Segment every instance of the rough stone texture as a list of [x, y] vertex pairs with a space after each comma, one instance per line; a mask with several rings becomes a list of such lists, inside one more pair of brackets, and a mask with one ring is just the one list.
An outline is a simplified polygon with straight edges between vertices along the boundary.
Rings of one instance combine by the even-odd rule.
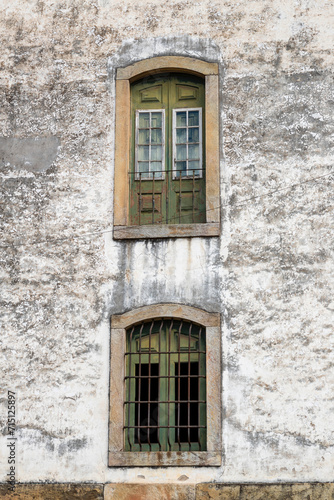
[[103, 485], [88, 485], [50, 484], [25, 484], [21, 485], [16, 485], [15, 492], [11, 492], [9, 493], [6, 485], [0, 485], [0, 499], [21, 500], [76, 500], [74, 499], [83, 500], [103, 500], [104, 498]]
[[[332, 481], [334, 460], [333, 371], [333, 187], [333, 1], [299, 0], [228, 0], [192, 2], [185, 0], [134, 0], [130, 2], [74, 0], [2, 0], [0, 8], [0, 77], [1, 191], [1, 299], [2, 329], [0, 338], [2, 387], [17, 392], [18, 481], [57, 481], [136, 482], [139, 474], [151, 483], [175, 481], [184, 473], [191, 484], [207, 481]], [[114, 68], [142, 58], [165, 54], [187, 55], [211, 61], [219, 58], [221, 68], [222, 238], [116, 242], [111, 237], [114, 140]], [[210, 469], [107, 469], [109, 349], [109, 317], [142, 305], [175, 301], [223, 314], [223, 467]], [[1, 393], [1, 481], [6, 479], [6, 393]], [[48, 147], [30, 151], [34, 142]]]
[[59, 142], [56, 137], [34, 138], [17, 138], [19, 139], [8, 137], [10, 138], [0, 138], [0, 149], [1, 167], [9, 166], [33, 172], [40, 172], [48, 169], [56, 159]]
[[109, 484], [105, 486], [105, 492], [104, 496], [105, 500], [195, 500], [195, 485], [159, 484], [155, 485], [133, 484]]
[[302, 484], [272, 484], [250, 485], [237, 485], [215, 484], [201, 484], [196, 486], [196, 500], [292, 500], [332, 500], [334, 497], [334, 483], [321, 484], [311, 483], [304, 483]]

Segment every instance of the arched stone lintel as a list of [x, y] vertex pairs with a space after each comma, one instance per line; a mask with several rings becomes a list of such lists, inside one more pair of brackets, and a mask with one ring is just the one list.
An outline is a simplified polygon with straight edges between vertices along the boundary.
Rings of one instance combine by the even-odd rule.
[[220, 313], [210, 313], [201, 309], [185, 305], [168, 303], [166, 304], [157, 304], [140, 307], [119, 315], [113, 315], [111, 318], [111, 327], [117, 329], [123, 329], [140, 322], [156, 318], [174, 318], [186, 320], [202, 325], [204, 327], [216, 327], [220, 325]]
[[118, 68], [116, 79], [119, 80], [128, 80], [131, 82], [143, 77], [148, 74], [166, 72], [164, 71], [177, 72], [188, 72], [203, 77], [211, 75], [218, 75], [218, 63], [211, 63], [198, 59], [189, 57], [177, 56], [161, 56], [142, 60], [123, 68]]

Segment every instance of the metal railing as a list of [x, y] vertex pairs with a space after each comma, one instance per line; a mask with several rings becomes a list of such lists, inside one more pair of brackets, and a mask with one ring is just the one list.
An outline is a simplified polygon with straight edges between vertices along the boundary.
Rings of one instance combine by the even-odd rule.
[[[202, 179], [204, 175], [204, 168], [197, 168], [188, 171], [172, 170], [142, 171], [129, 172], [129, 174], [132, 184], [137, 182], [138, 186], [139, 205], [138, 210], [139, 225], [143, 224], [142, 223], [143, 197], [146, 193], [143, 190], [143, 183], [152, 182], [152, 188], [151, 196], [152, 206], [151, 224], [159, 223], [156, 214], [156, 197], [162, 193], [156, 191], [156, 184], [162, 182], [166, 184], [165, 188], [166, 196], [166, 219], [165, 223], [182, 223], [183, 218], [188, 217], [190, 213], [182, 214], [185, 210], [182, 204], [185, 194], [191, 192], [192, 201], [191, 222], [194, 223], [196, 217], [199, 213], [199, 209], [195, 209], [195, 204], [196, 196], [199, 196], [199, 191], [196, 195], [196, 181]], [[178, 213], [174, 215], [169, 214], [170, 197], [169, 186], [170, 183], [177, 183], [178, 187]], [[133, 187], [130, 184], [130, 189]], [[186, 187], [187, 191], [183, 188]]]

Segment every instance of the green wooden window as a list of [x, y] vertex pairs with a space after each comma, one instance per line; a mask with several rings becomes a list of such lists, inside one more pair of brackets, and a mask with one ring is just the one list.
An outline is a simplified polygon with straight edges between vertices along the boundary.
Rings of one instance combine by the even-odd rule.
[[130, 182], [130, 217], [132, 225], [161, 224], [185, 224], [206, 222], [205, 203], [205, 157], [204, 116], [205, 92], [204, 79], [193, 75], [174, 73], [150, 76], [133, 83], [131, 87], [131, 124], [132, 136]]
[[206, 451], [206, 371], [205, 328], [187, 321], [164, 319], [156, 319], [131, 327], [127, 331], [125, 391], [126, 395], [124, 407], [125, 415], [124, 438], [124, 451]]

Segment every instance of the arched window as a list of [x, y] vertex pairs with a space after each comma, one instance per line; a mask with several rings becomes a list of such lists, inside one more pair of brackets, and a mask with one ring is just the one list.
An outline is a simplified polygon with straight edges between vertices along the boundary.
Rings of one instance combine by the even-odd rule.
[[197, 308], [174, 304], [160, 304], [140, 308], [111, 318], [110, 410], [109, 433], [109, 466], [133, 466], [221, 465], [221, 401], [220, 316]]
[[125, 357], [126, 368], [125, 381], [125, 411], [124, 446], [127, 451], [206, 451], [206, 371], [205, 328], [189, 321], [161, 318], [143, 322], [127, 329], [127, 339]]
[[174, 73], [153, 74], [133, 83], [131, 87], [131, 134], [132, 138], [130, 164], [130, 225], [206, 223], [205, 191], [205, 139], [204, 135], [205, 103], [205, 79], [194, 75]]
[[151, 58], [117, 70], [116, 83], [115, 160], [114, 205], [114, 239], [204, 236], [218, 236], [220, 231], [219, 186], [219, 121], [218, 64], [181, 56], [165, 56]]

